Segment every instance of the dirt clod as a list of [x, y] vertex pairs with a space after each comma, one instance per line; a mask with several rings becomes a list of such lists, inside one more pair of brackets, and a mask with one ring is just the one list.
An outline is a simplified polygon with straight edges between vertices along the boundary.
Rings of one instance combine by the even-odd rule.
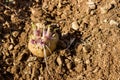
[[56, 60], [59, 66], [62, 66], [62, 61], [60, 55], [59, 58], [58, 56]]

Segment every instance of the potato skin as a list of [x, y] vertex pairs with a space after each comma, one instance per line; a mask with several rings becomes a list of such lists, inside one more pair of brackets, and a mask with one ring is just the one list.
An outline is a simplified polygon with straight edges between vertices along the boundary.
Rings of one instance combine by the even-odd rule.
[[[41, 46], [41, 48], [36, 47], [36, 45], [31, 43], [29, 39], [28, 48], [32, 53], [34, 55], [38, 57], [39, 57], [43, 58], [44, 56], [44, 50]], [[59, 37], [57, 33], [55, 33], [55, 35], [51, 38], [53, 39], [48, 40], [48, 43], [51, 45], [47, 45], [48, 47], [51, 51], [51, 52], [55, 50], [57, 43], [59, 39]], [[49, 56], [51, 54], [49, 50], [46, 48], [45, 47], [46, 53], [46, 55]]]

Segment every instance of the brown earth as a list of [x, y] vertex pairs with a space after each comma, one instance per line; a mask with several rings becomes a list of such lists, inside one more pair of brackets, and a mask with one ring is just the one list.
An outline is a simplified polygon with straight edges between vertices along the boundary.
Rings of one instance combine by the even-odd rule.
[[[63, 0], [25, 0], [21, 1], [19, 0], [4, 2], [0, 0], [0, 38], [0, 80], [54, 80], [69, 80], [120, 80], [120, 0]], [[28, 38], [31, 28], [31, 22], [37, 23], [40, 22], [44, 23], [46, 25], [51, 25], [56, 28], [58, 28], [58, 32], [60, 40], [58, 42], [56, 50], [54, 50], [53, 54], [47, 57], [47, 61], [49, 70], [51, 75], [48, 74], [45, 63], [44, 59], [34, 56], [29, 50], [27, 46], [28, 42]]]

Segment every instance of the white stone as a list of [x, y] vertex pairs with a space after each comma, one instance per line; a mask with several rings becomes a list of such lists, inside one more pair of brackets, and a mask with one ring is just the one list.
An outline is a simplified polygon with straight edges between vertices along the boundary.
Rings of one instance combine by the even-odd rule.
[[110, 20], [110, 25], [114, 25], [118, 26], [120, 24], [118, 22], [114, 20]]
[[57, 62], [60, 67], [62, 65], [62, 61], [60, 57], [57, 57]]
[[89, 0], [87, 3], [89, 8], [91, 9], [95, 9], [96, 7], [95, 3], [93, 1]]
[[72, 29], [77, 30], [79, 29], [79, 25], [78, 25], [77, 21], [73, 21], [75, 22], [72, 22]]

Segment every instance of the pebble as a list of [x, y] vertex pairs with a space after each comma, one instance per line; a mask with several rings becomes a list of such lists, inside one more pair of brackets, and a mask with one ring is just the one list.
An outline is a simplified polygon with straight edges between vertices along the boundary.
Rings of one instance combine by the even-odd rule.
[[39, 0], [34, 0], [38, 3], [39, 3]]
[[43, 80], [45, 79], [41, 76], [39, 76], [39, 80]]
[[81, 63], [82, 62], [81, 59], [76, 57], [74, 60], [76, 63]]
[[12, 10], [5, 10], [4, 13], [5, 15], [10, 16], [12, 12], [10, 11]]
[[99, 68], [100, 67], [96, 67], [93, 71], [93, 73], [94, 73], [98, 72]]
[[4, 24], [3, 22], [3, 26], [10, 28], [10, 24], [7, 20]]
[[[11, 67], [8, 67], [6, 71], [9, 72], [11, 71]], [[0, 78], [1, 78], [1, 77], [0, 76]]]
[[82, 49], [83, 47], [80, 43], [77, 48], [77, 50], [79, 53]]
[[94, 11], [93, 9], [90, 13], [91, 15], [95, 15], [96, 13], [95, 9]]
[[90, 60], [89, 59], [85, 61], [87, 63], [85, 64], [90, 64]]
[[3, 54], [3, 59], [4, 59], [10, 55], [9, 52], [4, 49], [2, 52]]
[[13, 37], [17, 38], [16, 37], [18, 36], [19, 32], [17, 31], [13, 31], [15, 32], [12, 32]]
[[108, 22], [108, 19], [104, 19], [103, 22], [106, 23]]
[[96, 9], [96, 6], [94, 2], [90, 0], [87, 2], [89, 8], [92, 9]]
[[111, 3], [112, 4], [116, 5], [117, 4], [116, 0], [112, 0]]
[[14, 48], [13, 44], [10, 44], [8, 49], [9, 51], [13, 49]]
[[14, 44], [15, 43], [13, 38], [11, 36], [10, 38], [10, 42]]
[[78, 25], [77, 21], [73, 21], [75, 22], [72, 22], [72, 29], [77, 30], [79, 29], [79, 25]]
[[37, 60], [37, 57], [32, 57], [32, 56], [28, 58], [27, 61], [28, 62], [34, 61]]
[[109, 24], [110, 22], [110, 25], [114, 25], [118, 26], [120, 24], [118, 22], [114, 20], [110, 20]]
[[11, 17], [11, 21], [14, 23], [20, 22], [19, 21], [18, 15], [17, 17], [15, 14], [12, 14]]
[[68, 69], [71, 69], [72, 65], [70, 61], [69, 63], [66, 64], [68, 65], [66, 65]]
[[11, 65], [13, 63], [13, 59], [12, 58], [8, 58], [4, 61], [6, 61], [6, 64]]
[[61, 0], [59, 0], [58, 4], [58, 8], [61, 8], [62, 7], [61, 2]]
[[108, 13], [107, 12], [108, 10], [104, 7], [101, 7], [100, 9], [102, 14]]
[[28, 65], [29, 67], [33, 66], [33, 62], [29, 62]]
[[83, 46], [83, 52], [88, 53], [91, 51], [90, 46]]
[[57, 60], [58, 65], [61, 66], [62, 66], [62, 61], [60, 56], [58, 56], [56, 62]]
[[103, 14], [107, 13], [110, 8], [111, 10], [112, 5], [110, 4], [107, 5], [100, 8], [102, 14]]

